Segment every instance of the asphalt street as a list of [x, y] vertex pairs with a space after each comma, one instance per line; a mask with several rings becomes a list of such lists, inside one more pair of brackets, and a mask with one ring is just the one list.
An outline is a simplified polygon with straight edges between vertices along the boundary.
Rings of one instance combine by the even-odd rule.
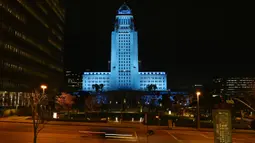
[[[194, 131], [172, 130], [167, 130], [169, 131], [164, 131], [171, 136], [179, 143], [214, 143], [214, 133], [212, 132], [208, 132]], [[232, 142], [235, 143], [255, 143], [255, 134], [247, 133], [232, 133]]]
[[[39, 134], [38, 139], [38, 143], [88, 143], [86, 142], [93, 143], [130, 143], [134, 142], [139, 143], [213, 143], [213, 132], [199, 131], [175, 130], [155, 130], [155, 134], [147, 137], [146, 132], [146, 128], [139, 128], [141, 129], [133, 128], [115, 128], [103, 127], [81, 126], [76, 126], [54, 125], [46, 125], [43, 129]], [[0, 143], [32, 143], [33, 139], [32, 124], [12, 123], [0, 122]], [[233, 143], [255, 143], [255, 134], [239, 133], [233, 133]], [[128, 135], [128, 137], [101, 137], [94, 134], [87, 134], [81, 133], [78, 131], [101, 132], [106, 132], [110, 135], [114, 134]]]

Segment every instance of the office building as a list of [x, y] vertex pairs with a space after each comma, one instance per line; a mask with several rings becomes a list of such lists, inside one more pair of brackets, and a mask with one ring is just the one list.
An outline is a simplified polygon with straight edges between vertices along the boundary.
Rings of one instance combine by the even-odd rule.
[[223, 94], [231, 96], [235, 96], [250, 95], [254, 95], [255, 91], [255, 78], [253, 77], [230, 77], [226, 78], [214, 78], [213, 82], [214, 86], [214, 90], [216, 94]]
[[33, 0], [33, 2], [26, 0], [0, 0], [0, 105], [9, 106], [24, 105], [23, 99], [29, 96], [34, 89], [40, 89], [40, 85], [44, 84], [47, 85], [46, 93], [51, 94], [55, 93], [59, 89], [64, 78], [63, 67], [63, 54], [65, 11], [62, 4], [57, 0]]
[[118, 10], [115, 21], [114, 29], [111, 34], [111, 55], [110, 68], [110, 72], [84, 72], [83, 79], [83, 91], [93, 91], [92, 84], [104, 84], [104, 90], [146, 90], [148, 84], [154, 84], [157, 86], [157, 90], [167, 90], [167, 76], [165, 72], [139, 72], [138, 47], [138, 34], [135, 29], [134, 20], [133, 22], [134, 17], [133, 16], [130, 8], [124, 3]]
[[67, 88], [67, 91], [78, 91], [82, 89], [82, 73], [76, 72], [75, 72], [68, 70], [65, 75], [67, 86], [66, 84]]

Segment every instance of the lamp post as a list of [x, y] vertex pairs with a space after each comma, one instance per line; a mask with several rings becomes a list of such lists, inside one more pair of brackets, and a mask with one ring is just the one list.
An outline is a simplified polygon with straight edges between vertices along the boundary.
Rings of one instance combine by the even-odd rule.
[[197, 98], [197, 129], [201, 128], [200, 127], [200, 110], [199, 107], [200, 109], [199, 104], [199, 97], [201, 94], [202, 93], [198, 91], [196, 92]]
[[47, 89], [47, 86], [45, 85], [41, 85], [42, 91], [43, 89], [43, 94], [45, 94], [45, 89]]

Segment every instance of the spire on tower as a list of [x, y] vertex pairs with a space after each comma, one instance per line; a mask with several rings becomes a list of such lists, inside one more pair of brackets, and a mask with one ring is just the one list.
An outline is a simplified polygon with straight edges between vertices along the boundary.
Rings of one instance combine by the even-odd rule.
[[118, 10], [118, 14], [131, 14], [131, 10], [126, 3], [125, 1], [124, 4], [122, 4], [120, 8]]

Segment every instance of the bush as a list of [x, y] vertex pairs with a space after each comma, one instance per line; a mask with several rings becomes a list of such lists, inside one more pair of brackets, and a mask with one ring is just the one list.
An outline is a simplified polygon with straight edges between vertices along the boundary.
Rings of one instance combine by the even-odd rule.
[[31, 116], [32, 114], [31, 108], [27, 107], [23, 107], [23, 108], [18, 109], [17, 114], [19, 116]]
[[3, 115], [4, 117], [11, 116], [15, 115], [17, 111], [15, 110], [17, 109], [6, 109], [5, 111], [4, 109]]

